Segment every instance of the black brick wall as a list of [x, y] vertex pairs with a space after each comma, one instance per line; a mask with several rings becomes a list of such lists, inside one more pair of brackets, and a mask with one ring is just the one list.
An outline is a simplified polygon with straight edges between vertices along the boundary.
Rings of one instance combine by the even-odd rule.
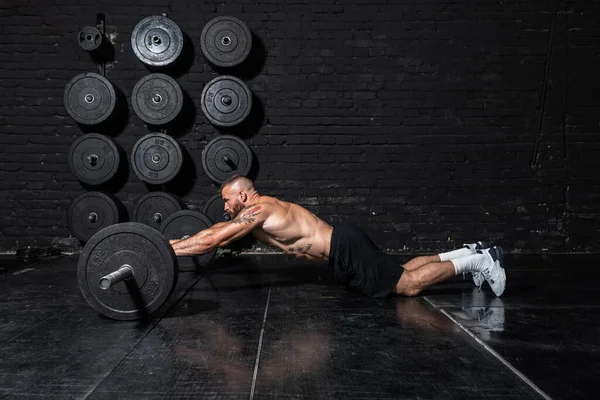
[[[243, 76], [259, 102], [254, 119], [240, 134], [255, 152], [258, 166], [252, 173], [261, 192], [297, 202], [331, 222], [348, 221], [361, 225], [385, 249], [416, 252], [455, 247], [467, 240], [492, 239], [512, 251], [600, 251], [600, 179], [596, 168], [600, 157], [599, 113], [600, 60], [599, 33], [600, 7], [596, 1], [431, 0], [395, 1], [315, 0], [200, 2], [32, 0], [0, 2], [0, 183], [0, 250], [15, 250], [18, 246], [55, 243], [67, 248], [79, 247], [67, 229], [66, 212], [70, 201], [86, 190], [71, 174], [66, 161], [70, 144], [85, 132], [66, 113], [62, 99], [65, 84], [78, 73], [97, 70], [89, 55], [79, 48], [74, 38], [81, 27], [95, 23], [96, 13], [105, 13], [116, 57], [105, 74], [128, 98], [136, 82], [149, 72], [135, 56], [129, 42], [132, 29], [142, 17], [163, 12], [177, 22], [193, 43], [193, 64], [175, 79], [194, 102], [195, 118], [184, 130], [170, 133], [193, 155], [219, 133], [202, 115], [199, 98], [204, 84], [219, 74], [203, 60], [198, 40], [204, 24], [217, 15], [232, 15], [244, 20], [255, 36], [254, 60]], [[181, 195], [191, 208], [199, 208], [217, 189], [199, 169], [196, 178], [170, 190]], [[129, 106], [127, 122], [106, 132], [128, 153], [137, 139], [149, 132]], [[150, 190], [131, 172], [123, 185], [116, 188], [116, 195], [131, 212], [136, 200]]]

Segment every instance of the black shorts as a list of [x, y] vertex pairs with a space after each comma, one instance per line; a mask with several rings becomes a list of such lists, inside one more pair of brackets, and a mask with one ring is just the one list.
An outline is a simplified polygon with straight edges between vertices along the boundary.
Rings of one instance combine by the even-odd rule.
[[376, 246], [362, 230], [352, 226], [339, 224], [333, 227], [329, 257], [329, 264], [333, 267], [336, 280], [368, 296], [381, 298], [389, 296], [393, 291], [404, 270], [400, 264]]

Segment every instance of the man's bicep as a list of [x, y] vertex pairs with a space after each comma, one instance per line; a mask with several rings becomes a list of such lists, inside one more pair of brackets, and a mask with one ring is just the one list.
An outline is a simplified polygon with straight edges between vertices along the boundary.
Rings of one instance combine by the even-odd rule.
[[254, 228], [252, 224], [238, 224], [230, 223], [229, 225], [221, 230], [217, 236], [217, 246], [223, 246], [228, 244], [231, 242], [241, 238], [252, 232]]
[[223, 230], [219, 242], [227, 244], [244, 236], [251, 232], [256, 228], [260, 228], [268, 215], [268, 209], [267, 211], [263, 205], [251, 205], [242, 210], [234, 220], [230, 221], [228, 226]]
[[263, 205], [250, 205], [243, 209], [232, 221], [232, 223], [238, 225], [251, 226], [252, 229], [258, 226], [261, 226], [264, 221], [268, 215], [268, 209]]

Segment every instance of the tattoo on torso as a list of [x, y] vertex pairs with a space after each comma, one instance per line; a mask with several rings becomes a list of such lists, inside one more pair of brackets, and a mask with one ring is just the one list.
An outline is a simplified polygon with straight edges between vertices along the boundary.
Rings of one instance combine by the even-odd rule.
[[313, 244], [309, 243], [305, 246], [307, 247], [300, 247], [294, 248], [296, 247], [290, 247], [288, 248], [288, 252], [293, 253], [298, 253], [305, 254], [309, 252], [312, 247], [312, 245]]

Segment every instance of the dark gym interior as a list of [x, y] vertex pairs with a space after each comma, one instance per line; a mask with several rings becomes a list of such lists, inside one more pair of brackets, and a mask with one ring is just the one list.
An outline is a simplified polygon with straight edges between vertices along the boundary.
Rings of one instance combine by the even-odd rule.
[[[600, 57], [599, 4], [591, 0], [386, 0], [130, 1], [5, 1], [0, 4], [0, 398], [105, 399], [216, 398], [331, 399], [599, 399], [600, 329], [597, 256], [600, 252], [600, 175], [596, 170], [600, 153]], [[328, 224], [355, 224], [400, 265], [420, 255], [437, 255], [480, 240], [503, 247], [507, 289], [497, 297], [486, 283], [477, 288], [468, 272], [427, 288], [415, 296], [370, 297], [339, 284], [331, 267], [296, 259], [249, 235], [198, 257], [175, 257], [169, 242], [228, 221], [220, 186], [232, 174], [250, 177], [259, 193], [300, 205]]]

